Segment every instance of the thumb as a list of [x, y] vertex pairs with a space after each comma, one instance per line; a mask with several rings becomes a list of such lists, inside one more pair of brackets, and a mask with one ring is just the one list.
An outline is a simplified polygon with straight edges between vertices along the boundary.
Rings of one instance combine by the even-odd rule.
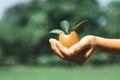
[[76, 54], [80, 52], [86, 48], [89, 47], [89, 44], [81, 42], [80, 40], [79, 42], [75, 44], [71, 47], [69, 48], [69, 52], [72, 54]]
[[93, 51], [94, 48], [92, 46], [92, 48], [88, 50], [88, 51], [85, 55], [86, 58], [90, 57], [92, 55]]

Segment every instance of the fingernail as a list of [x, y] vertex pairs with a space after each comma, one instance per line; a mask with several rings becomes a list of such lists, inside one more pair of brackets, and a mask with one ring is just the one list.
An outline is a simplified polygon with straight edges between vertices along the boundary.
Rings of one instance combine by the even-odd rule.
[[52, 43], [54, 41], [51, 39], [49, 39], [49, 42]]

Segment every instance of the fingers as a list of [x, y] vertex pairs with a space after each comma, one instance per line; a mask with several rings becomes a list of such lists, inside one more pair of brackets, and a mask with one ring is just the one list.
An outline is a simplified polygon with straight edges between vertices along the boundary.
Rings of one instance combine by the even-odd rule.
[[58, 41], [55, 39], [49, 39], [50, 45], [51, 45], [51, 49], [61, 58], [63, 59], [64, 57], [60, 51], [57, 47], [56, 44]]
[[64, 47], [60, 42], [57, 42], [56, 44], [58, 48], [62, 53], [64, 56], [71, 56], [69, 52], [68, 48]]
[[68, 48], [64, 47], [60, 42], [54, 39], [50, 39], [49, 41], [51, 45], [51, 47], [55, 53], [61, 57], [62, 59], [67, 57], [71, 56], [69, 52]]
[[64, 47], [60, 42], [56, 42], [58, 43], [56, 44], [58, 48], [64, 56], [64, 59], [68, 61], [70, 61], [76, 63], [80, 65], [81, 63], [81, 66], [84, 62], [84, 60], [80, 60], [80, 58], [83, 56], [75, 55], [71, 55], [68, 49], [69, 48]]
[[[70, 48], [69, 49], [63, 46], [60, 42], [55, 39], [50, 39], [49, 41], [51, 45], [52, 50], [61, 58], [65, 60], [73, 62], [78, 64], [82, 64], [86, 61], [86, 57], [87, 57], [91, 54], [89, 53], [93, 51], [91, 50], [86, 51], [87, 54], [86, 55], [84, 54], [79, 54], [75, 52], [79, 52], [83, 50], [81, 49], [85, 46], [83, 44], [79, 42], [79, 43], [76, 44]], [[71, 55], [70, 50], [73, 50], [73, 52]]]

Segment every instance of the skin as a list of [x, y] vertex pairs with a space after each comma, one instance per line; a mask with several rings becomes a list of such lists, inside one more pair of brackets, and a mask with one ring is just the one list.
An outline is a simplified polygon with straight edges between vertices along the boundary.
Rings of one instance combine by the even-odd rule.
[[104, 52], [110, 54], [115, 54], [120, 55], [120, 39], [109, 39], [96, 36], [91, 35], [87, 35], [89, 36], [86, 36], [83, 38], [77, 43], [71, 47], [69, 48], [64, 47], [60, 42], [55, 39], [51, 39], [53, 38], [49, 39], [49, 40], [51, 47], [51, 48], [61, 59], [65, 60], [81, 65], [83, 65], [90, 57], [91, 56], [94, 54]]

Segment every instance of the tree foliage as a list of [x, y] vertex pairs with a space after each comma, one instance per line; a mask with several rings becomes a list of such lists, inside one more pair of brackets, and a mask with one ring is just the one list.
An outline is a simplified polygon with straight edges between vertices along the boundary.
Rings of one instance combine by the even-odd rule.
[[5, 59], [8, 59], [8, 57], [12, 57], [16, 62], [21, 63], [37, 63], [39, 58], [42, 54], [53, 55], [51, 50], [49, 45], [48, 40], [51, 37], [56, 37], [53, 35], [48, 32], [54, 28], [60, 28], [60, 21], [65, 19], [69, 21], [71, 26], [81, 20], [87, 20], [89, 21], [82, 25], [81, 26], [77, 31], [79, 35], [80, 38], [87, 35], [95, 35], [105, 37], [115, 37], [119, 38], [120, 31], [119, 27], [120, 25], [119, 20], [120, 12], [118, 9], [120, 6], [120, 2], [111, 2], [106, 10], [101, 9], [96, 0], [91, 0], [93, 1], [87, 0], [38, 0], [33, 0], [25, 4], [18, 4], [10, 8], [6, 11], [5, 16], [1, 22], [0, 23], [0, 55], [1, 63], [5, 61]]

